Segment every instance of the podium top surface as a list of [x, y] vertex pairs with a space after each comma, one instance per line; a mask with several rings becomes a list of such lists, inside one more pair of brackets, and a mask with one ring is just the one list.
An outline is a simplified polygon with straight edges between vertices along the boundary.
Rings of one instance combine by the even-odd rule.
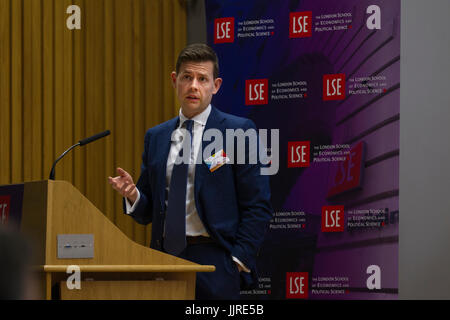
[[[143, 272], [141, 273], [150, 272], [215, 272], [215, 266], [211, 265], [79, 265], [76, 267], [79, 267], [81, 272], [134, 272]], [[65, 273], [70, 265], [45, 265], [39, 268], [45, 272], [63, 272]]]

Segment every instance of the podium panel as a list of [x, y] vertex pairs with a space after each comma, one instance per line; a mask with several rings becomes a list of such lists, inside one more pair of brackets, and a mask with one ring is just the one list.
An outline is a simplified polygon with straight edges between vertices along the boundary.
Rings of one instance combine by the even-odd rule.
[[[16, 185], [0, 186], [0, 196], [10, 199], [11, 218], [10, 223], [16, 225], [18, 229], [34, 243], [37, 271], [43, 273], [42, 298], [52, 299], [52, 288], [60, 284], [60, 299], [195, 299], [195, 272], [214, 272], [215, 266], [203, 266], [141, 245], [131, 240], [72, 185], [64, 181], [37, 181]], [[65, 272], [71, 264], [80, 268], [81, 290], [74, 289], [70, 290], [66, 285], [66, 279], [71, 275]], [[86, 251], [90, 253], [83, 256]]]
[[175, 281], [157, 280], [155, 281], [82, 281], [80, 290], [75, 289], [69, 290], [63, 281], [60, 285], [62, 300], [150, 300], [181, 300], [186, 298], [187, 292], [187, 285], [185, 281]]

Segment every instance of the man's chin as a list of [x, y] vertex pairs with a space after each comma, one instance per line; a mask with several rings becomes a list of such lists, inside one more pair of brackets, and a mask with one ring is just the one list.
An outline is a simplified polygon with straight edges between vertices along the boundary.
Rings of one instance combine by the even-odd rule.
[[205, 106], [200, 105], [200, 102], [195, 102], [197, 103], [190, 102], [192, 103], [185, 103], [183, 107], [182, 105], [182, 111], [185, 116], [192, 117], [204, 111], [207, 107], [207, 105]]

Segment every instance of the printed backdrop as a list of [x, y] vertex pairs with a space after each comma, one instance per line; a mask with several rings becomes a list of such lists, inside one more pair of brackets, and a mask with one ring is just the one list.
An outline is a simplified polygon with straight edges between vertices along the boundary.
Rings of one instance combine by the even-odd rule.
[[271, 176], [272, 199], [274, 214], [258, 258], [259, 283], [257, 289], [240, 292], [243, 298], [258, 299], [398, 299], [399, 152], [400, 68], [400, 0], [348, 0], [342, 1], [318, 0], [206, 0], [208, 42], [218, 53], [223, 81], [222, 90], [213, 98], [213, 104], [223, 111], [252, 119], [259, 129], [279, 129], [280, 166], [277, 174]]

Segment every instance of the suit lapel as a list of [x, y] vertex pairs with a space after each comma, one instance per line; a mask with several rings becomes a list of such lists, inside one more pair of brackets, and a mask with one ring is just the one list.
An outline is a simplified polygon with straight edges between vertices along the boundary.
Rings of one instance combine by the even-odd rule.
[[[201, 158], [201, 163], [197, 164], [196, 167], [194, 187], [195, 193], [195, 200], [198, 204], [198, 194], [205, 177], [209, 173], [209, 169], [204, 161], [203, 156], [203, 152], [205, 148], [210, 142], [208, 141], [205, 142], [202, 136], [201, 149], [200, 154], [197, 156]], [[206, 123], [203, 133], [207, 130], [212, 128], [219, 129], [224, 134], [221, 122], [225, 119], [215, 107], [211, 106], [211, 112]]]
[[165, 201], [166, 179], [167, 161], [171, 145], [171, 140], [172, 132], [177, 128], [179, 117], [169, 120], [168, 124], [162, 131], [158, 137], [157, 142], [157, 150], [160, 150], [160, 152], [156, 152], [157, 161], [158, 165], [158, 189], [160, 193], [161, 208], [165, 211]]

